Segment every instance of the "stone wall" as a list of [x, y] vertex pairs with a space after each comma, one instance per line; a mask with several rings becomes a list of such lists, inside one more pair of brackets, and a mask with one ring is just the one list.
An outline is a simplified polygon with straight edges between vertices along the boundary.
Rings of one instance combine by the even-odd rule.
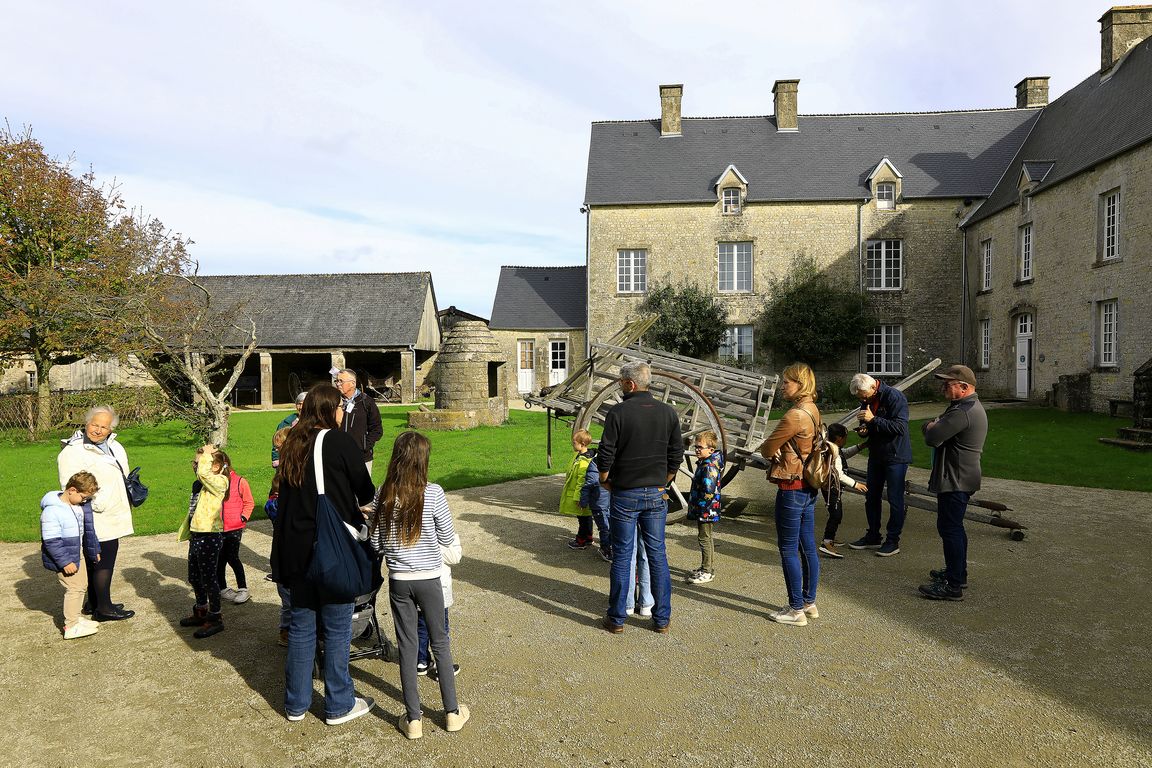
[[[504, 356], [508, 360], [506, 387], [507, 397], [518, 399], [523, 397], [518, 388], [518, 341], [531, 339], [534, 343], [534, 384], [531, 391], [538, 393], [541, 388], [549, 385], [550, 363], [550, 341], [563, 340], [567, 342], [568, 361], [567, 370], [569, 375], [586, 360], [586, 332], [582, 329], [554, 330], [524, 330], [493, 330], [492, 334], [496, 339]], [[608, 335], [620, 329], [616, 327]]]
[[[1131, 399], [1134, 369], [1152, 356], [1152, 294], [1147, 287], [1152, 261], [1152, 147], [1145, 145], [1035, 195], [1027, 212], [1018, 204], [970, 227], [966, 233], [973, 286], [978, 287], [981, 242], [990, 238], [993, 245], [993, 289], [975, 295], [973, 328], [983, 319], [991, 320], [991, 366], [976, 373], [982, 389], [992, 393], [1012, 394], [1015, 389], [1015, 317], [1023, 310], [1034, 314], [1032, 397], [1041, 399], [1063, 376], [1090, 372], [1091, 409], [1107, 413], [1109, 399]], [[1117, 187], [1121, 190], [1120, 259], [1104, 263], [1098, 260], [1099, 195]], [[1098, 302], [1117, 299], [1118, 365], [1112, 369], [1098, 366]], [[1017, 280], [1019, 226], [1031, 221], [1033, 229], [1033, 281], [1021, 284]], [[978, 339], [974, 330], [968, 350], [977, 363]]]
[[[619, 249], [646, 249], [648, 286], [689, 277], [714, 292], [728, 308], [730, 325], [754, 323], [773, 279], [783, 276], [798, 255], [810, 256], [824, 269], [855, 286], [861, 284], [861, 242], [873, 239], [899, 239], [903, 241], [903, 287], [897, 292], [869, 292], [880, 322], [904, 324], [904, 373], [912, 372], [936, 355], [948, 361], [961, 359], [960, 297], [962, 293], [961, 236], [957, 228], [958, 214], [966, 210], [959, 199], [899, 201], [894, 211], [877, 211], [874, 203], [849, 202], [748, 203], [740, 215], [722, 215], [719, 204], [594, 207], [590, 214], [589, 276], [589, 338], [601, 342], [621, 327], [643, 299], [643, 295], [616, 293], [616, 254]], [[753, 244], [752, 292], [720, 294], [717, 272], [717, 243], [746, 241]], [[863, 349], [823, 372], [842, 378], [864, 367]], [[755, 368], [773, 372], [791, 361], [776, 360], [756, 349]]]

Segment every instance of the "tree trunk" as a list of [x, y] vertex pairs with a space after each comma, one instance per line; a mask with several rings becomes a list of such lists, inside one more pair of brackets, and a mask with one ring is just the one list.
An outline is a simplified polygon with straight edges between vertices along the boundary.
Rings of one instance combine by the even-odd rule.
[[37, 437], [53, 427], [49, 375], [53, 362], [49, 359], [34, 359], [37, 381], [37, 412], [34, 424], [30, 430], [33, 435]]
[[209, 431], [208, 442], [222, 448], [226, 447], [228, 442], [230, 409], [226, 398], [204, 404], [208, 407], [209, 423]]

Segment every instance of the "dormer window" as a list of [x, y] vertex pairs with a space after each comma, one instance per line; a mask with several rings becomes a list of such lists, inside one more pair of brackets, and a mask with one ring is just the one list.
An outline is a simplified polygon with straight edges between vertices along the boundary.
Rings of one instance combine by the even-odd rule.
[[731, 187], [733, 188], [725, 188], [722, 192], [722, 213], [735, 215], [742, 213], [741, 192], [739, 188]]
[[896, 196], [896, 184], [891, 182], [881, 182], [876, 184], [876, 205], [879, 210], [895, 210]]

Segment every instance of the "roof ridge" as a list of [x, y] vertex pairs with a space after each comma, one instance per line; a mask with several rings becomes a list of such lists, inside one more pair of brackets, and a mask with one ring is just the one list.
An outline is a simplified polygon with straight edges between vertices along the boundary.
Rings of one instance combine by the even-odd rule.
[[571, 269], [585, 269], [587, 265], [556, 265], [546, 266], [524, 265], [501, 265], [501, 269], [535, 269], [542, 270], [546, 269], [550, 270]]
[[314, 278], [318, 277], [379, 276], [431, 275], [431, 270], [421, 270], [419, 271], [395, 272], [355, 272], [333, 273], [257, 273], [235, 274], [198, 274], [193, 277], [273, 277], [307, 277]]
[[[1017, 111], [1022, 112], [1039, 112], [1043, 107], [1020, 108], [1016, 107], [993, 107], [989, 108], [975, 108], [948, 110], [904, 111], [882, 112], [820, 113], [800, 113], [797, 117], [872, 117], [914, 115], [957, 114], [975, 114]], [[772, 119], [775, 115], [717, 115], [709, 116], [682, 117], [682, 121], [691, 120]], [[648, 118], [629, 120], [610, 120], [592, 121], [592, 125], [633, 124], [659, 122], [660, 118]]]

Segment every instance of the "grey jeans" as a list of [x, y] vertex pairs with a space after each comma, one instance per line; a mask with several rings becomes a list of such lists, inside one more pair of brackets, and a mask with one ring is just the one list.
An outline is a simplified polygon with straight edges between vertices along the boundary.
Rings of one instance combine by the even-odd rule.
[[412, 581], [389, 579], [389, 600], [398, 644], [401, 685], [409, 721], [421, 720], [422, 714], [418, 685], [417, 662], [419, 641], [418, 634], [418, 608], [422, 611], [428, 628], [431, 649], [437, 663], [439, 686], [445, 712], [456, 712], [458, 706], [450, 642], [444, 623], [445, 614], [442, 588], [439, 578]]

